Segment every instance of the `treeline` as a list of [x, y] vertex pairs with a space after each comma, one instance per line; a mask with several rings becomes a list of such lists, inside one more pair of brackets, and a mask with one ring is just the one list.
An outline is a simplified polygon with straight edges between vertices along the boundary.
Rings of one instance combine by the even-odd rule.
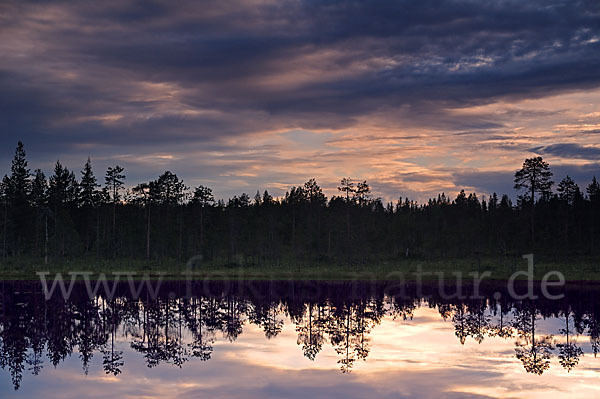
[[554, 193], [550, 166], [539, 157], [526, 160], [515, 176], [515, 188], [521, 192], [515, 205], [507, 195], [499, 196], [495, 193], [486, 198], [462, 191], [453, 199], [441, 194], [423, 204], [401, 197], [394, 203], [385, 203], [379, 198], [374, 198], [366, 181], [356, 183], [347, 178], [341, 180], [338, 195], [328, 199], [314, 179], [291, 189], [281, 198], [274, 198], [266, 191], [251, 197], [245, 193], [226, 200], [215, 200], [210, 188], [203, 186], [190, 189], [176, 174], [166, 171], [155, 180], [126, 189], [124, 169], [118, 166], [108, 168], [101, 183], [95, 176], [89, 158], [78, 176], [58, 161], [50, 178], [40, 170], [30, 171], [23, 144], [19, 141], [9, 174], [4, 177], [0, 186], [1, 213], [0, 218], [2, 259], [27, 258], [48, 259], [58, 262], [68, 258], [112, 259], [117, 257], [184, 260], [199, 253], [205, 259], [223, 263], [348, 262], [370, 262], [416, 256], [425, 258], [517, 255], [533, 251], [551, 256], [597, 255], [600, 242], [600, 187], [595, 177], [583, 192], [569, 176], [561, 180]]

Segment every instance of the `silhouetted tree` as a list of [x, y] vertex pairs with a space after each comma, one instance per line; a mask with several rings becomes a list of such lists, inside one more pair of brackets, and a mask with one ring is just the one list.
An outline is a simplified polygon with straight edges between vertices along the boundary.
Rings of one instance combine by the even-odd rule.
[[580, 189], [576, 183], [567, 175], [566, 177], [559, 182], [557, 190], [559, 194], [560, 199], [564, 201], [569, 205], [573, 205], [576, 198], [581, 195]]
[[36, 169], [32, 183], [32, 185], [30, 201], [35, 210], [34, 235], [34, 253], [39, 256], [40, 252], [40, 241], [44, 243], [44, 256], [47, 264], [48, 248], [48, 218], [50, 214], [48, 204], [48, 183], [45, 174], [40, 169]]
[[371, 191], [370, 187], [366, 181], [362, 181], [364, 182], [359, 182], [356, 188], [355, 193], [356, 199], [357, 197], [358, 204], [362, 206], [366, 204], [370, 196]]
[[[81, 221], [83, 232], [85, 239], [85, 249], [87, 253], [92, 247], [92, 226], [95, 226], [96, 236], [96, 240], [99, 241], [99, 214], [97, 214], [97, 209], [100, 205], [102, 200], [102, 195], [98, 188], [100, 187], [93, 172], [90, 158], [88, 158], [81, 173], [81, 180], [79, 184], [78, 202], [81, 209]], [[96, 213], [96, 219], [94, 222], [94, 213]]]
[[112, 217], [113, 235], [116, 230], [116, 209], [117, 205], [121, 198], [120, 192], [123, 188], [126, 177], [123, 173], [124, 172], [124, 168], [118, 165], [114, 167], [108, 167], [105, 177], [105, 186], [107, 190], [110, 194], [113, 207], [113, 219]]
[[515, 189], [517, 190], [526, 189], [526, 199], [528, 195], [531, 206], [531, 227], [532, 243], [535, 239], [534, 221], [535, 197], [536, 194], [548, 195], [554, 182], [551, 179], [553, 175], [549, 168], [549, 164], [540, 157], [537, 157], [526, 159], [523, 164], [522, 168], [515, 173]]
[[77, 238], [72, 219], [73, 210], [76, 206], [78, 186], [74, 173], [70, 171], [57, 160], [54, 170], [54, 174], [49, 179], [48, 195], [49, 201], [54, 217], [54, 231], [55, 249], [60, 255], [64, 256], [68, 250], [74, 249], [74, 246], [69, 244], [77, 242]]
[[211, 189], [207, 187], [201, 185], [196, 187], [191, 201], [192, 203], [197, 205], [200, 209], [200, 218], [199, 222], [200, 228], [200, 244], [201, 248], [204, 244], [205, 236], [205, 216], [206, 208], [213, 205], [215, 200]]
[[29, 197], [31, 189], [31, 176], [27, 161], [23, 143], [19, 140], [11, 166], [11, 173], [4, 181], [5, 208], [6, 214], [5, 226], [10, 226], [11, 233], [11, 249], [14, 254], [19, 254], [23, 249], [28, 233], [28, 229], [30, 216], [29, 207]]

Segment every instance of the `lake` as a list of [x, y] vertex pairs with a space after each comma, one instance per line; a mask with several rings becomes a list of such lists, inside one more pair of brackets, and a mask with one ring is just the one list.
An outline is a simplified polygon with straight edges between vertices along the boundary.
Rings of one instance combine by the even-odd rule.
[[278, 281], [165, 281], [154, 287], [123, 282], [96, 287], [77, 282], [67, 296], [58, 289], [47, 298], [39, 281], [5, 281], [0, 283], [0, 398], [180, 398], [201, 397], [228, 398], [481, 398], [600, 398], [600, 358], [595, 357], [600, 348], [600, 285], [568, 283], [561, 291], [561, 299], [512, 300], [501, 283], [487, 282], [477, 294], [472, 286], [464, 286], [460, 295], [450, 295], [457, 287], [426, 283], [419, 287], [412, 283]]

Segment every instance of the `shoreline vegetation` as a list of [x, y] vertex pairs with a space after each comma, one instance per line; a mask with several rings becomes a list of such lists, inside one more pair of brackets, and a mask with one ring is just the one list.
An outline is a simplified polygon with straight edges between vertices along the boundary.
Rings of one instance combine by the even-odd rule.
[[[57, 263], [44, 264], [43, 259], [15, 260], [0, 263], [0, 280], [40, 280], [39, 272], [49, 273], [46, 278], [52, 281], [59, 272], [65, 278], [70, 278], [69, 273], [90, 273], [89, 278], [95, 281], [102, 273], [109, 280], [120, 274], [119, 279], [126, 280], [129, 272], [135, 280], [147, 276], [152, 279], [184, 280], [189, 271], [192, 279], [197, 280], [207, 279], [212, 280], [230, 279], [235, 280], [311, 280], [334, 281], [338, 280], [387, 281], [404, 280], [412, 283], [419, 278], [423, 281], [439, 281], [442, 277], [447, 283], [468, 282], [481, 275], [484, 281], [507, 281], [515, 272], [520, 272], [518, 280], [526, 279], [528, 270], [527, 260], [520, 257], [507, 257], [501, 260], [490, 258], [440, 259], [405, 259], [359, 264], [326, 263], [322, 262], [304, 263], [297, 262], [253, 264], [251, 260], [239, 263], [231, 263], [208, 261], [194, 262], [192, 266], [173, 259], [165, 259], [158, 261], [149, 261], [137, 259], [100, 260], [94, 259], [72, 259]], [[571, 260], [534, 259], [533, 281], [541, 281], [547, 273], [557, 271], [564, 275], [566, 282], [600, 282], [600, 267], [596, 258], [588, 257], [581, 257]], [[82, 275], [78, 274], [76, 278], [81, 279]]]
[[0, 182], [0, 277], [34, 276], [37, 271], [65, 271], [165, 273], [172, 278], [180, 276], [188, 259], [202, 253], [199, 272], [251, 278], [292, 278], [307, 279], [388, 278], [389, 273], [403, 273], [408, 280], [420, 264], [425, 272], [445, 272], [449, 279], [454, 272], [490, 271], [494, 279], [504, 279], [528, 266], [520, 254], [535, 253], [536, 279], [553, 270], [562, 272], [568, 280], [600, 280], [600, 185], [595, 177], [583, 191], [568, 175], [555, 186], [549, 164], [540, 157], [526, 159], [514, 176], [514, 187], [519, 196], [515, 205], [507, 194], [483, 196], [461, 190], [454, 199], [442, 193], [423, 204], [398, 196], [396, 201], [385, 202], [373, 194], [368, 182], [342, 178], [335, 194], [328, 198], [315, 179], [291, 188], [278, 199], [265, 191], [252, 197], [245, 193], [227, 200], [214, 198], [211, 188], [202, 185], [191, 189], [174, 173], [166, 171], [155, 180], [127, 186], [124, 167], [116, 165], [107, 169], [102, 186], [96, 178], [89, 157], [78, 177], [58, 161], [49, 179], [40, 169], [31, 172], [23, 143], [19, 142], [8, 174]]

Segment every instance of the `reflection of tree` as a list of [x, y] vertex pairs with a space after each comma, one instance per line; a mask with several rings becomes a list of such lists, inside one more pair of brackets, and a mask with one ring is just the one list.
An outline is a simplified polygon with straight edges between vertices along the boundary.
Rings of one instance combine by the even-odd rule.
[[250, 319], [252, 323], [260, 325], [264, 330], [266, 338], [269, 339], [276, 337], [282, 330], [284, 322], [283, 320], [278, 318], [279, 310], [277, 304], [268, 303], [266, 306], [255, 305], [253, 314], [251, 314]]
[[515, 316], [514, 325], [518, 332], [518, 336], [515, 349], [516, 357], [522, 362], [525, 369], [528, 373], [532, 373], [540, 375], [544, 373], [550, 366], [551, 351], [552, 349], [552, 336], [546, 336], [536, 337], [536, 318], [537, 310], [532, 306], [527, 306], [515, 310]]
[[351, 317], [351, 311], [344, 308], [343, 313], [339, 318], [336, 318], [332, 321], [330, 335], [331, 342], [337, 354], [342, 356], [338, 361], [341, 366], [341, 371], [345, 373], [350, 372], [356, 359], [354, 354], [351, 350], [352, 343], [351, 342], [354, 332], [354, 328]]
[[[171, 337], [169, 335], [169, 317], [167, 320], [167, 329], [165, 333], [167, 347], [168, 359], [176, 366], [180, 368], [188, 359], [187, 345], [183, 344], [183, 311], [184, 305], [181, 299], [173, 301], [167, 299], [167, 307], [169, 315], [175, 312], [173, 320], [176, 324], [172, 330]], [[169, 306], [174, 302], [174, 309]]]
[[105, 372], [118, 376], [124, 365], [123, 351], [119, 350], [117, 333], [128, 339], [132, 349], [142, 355], [149, 368], [165, 362], [180, 367], [193, 357], [205, 362], [211, 358], [214, 343], [220, 332], [225, 339], [233, 342], [242, 333], [246, 318], [263, 329], [267, 338], [276, 338], [284, 325], [284, 314], [295, 326], [297, 341], [305, 357], [313, 361], [328, 341], [337, 354], [341, 372], [350, 372], [359, 359], [366, 359], [370, 351], [370, 333], [384, 315], [394, 319], [409, 320], [419, 306], [437, 307], [441, 316], [452, 320], [456, 335], [463, 344], [469, 336], [481, 343], [486, 335], [505, 338], [516, 335], [515, 353], [528, 373], [543, 374], [549, 367], [552, 348], [552, 336], [541, 336], [536, 329], [537, 314], [554, 318], [557, 313], [566, 315], [565, 327], [559, 331], [567, 337], [557, 345], [558, 360], [565, 369], [570, 370], [577, 365], [583, 351], [575, 342], [572, 335], [588, 333], [595, 354], [600, 349], [600, 326], [596, 318], [596, 305], [586, 309], [587, 302], [576, 303], [575, 313], [564, 308], [569, 304], [561, 302], [545, 303], [541, 300], [536, 303], [504, 301], [499, 308], [486, 306], [486, 301], [445, 301], [431, 297], [424, 301], [418, 297], [400, 298], [364, 293], [349, 300], [346, 290], [333, 290], [322, 296], [308, 300], [302, 297], [275, 295], [276, 289], [248, 296], [235, 294], [188, 298], [162, 297], [152, 300], [132, 299], [126, 293], [109, 300], [99, 296], [90, 300], [85, 291], [75, 289], [69, 301], [58, 296], [46, 302], [41, 295], [7, 295], [4, 315], [0, 316], [0, 366], [10, 373], [15, 389], [20, 387], [25, 369], [34, 374], [40, 373], [46, 356], [54, 366], [77, 350], [85, 372], [94, 354], [101, 353]]
[[438, 310], [440, 314], [440, 315], [444, 321], [448, 320], [453, 314], [453, 308], [452, 304], [448, 303], [441, 303], [439, 304], [438, 305]]
[[330, 340], [337, 354], [341, 356], [338, 362], [341, 366], [341, 370], [344, 374], [350, 372], [356, 360], [365, 360], [370, 350], [370, 339], [368, 336], [373, 326], [379, 323], [381, 315], [377, 311], [377, 309], [373, 309], [363, 300], [358, 300], [356, 304], [343, 305], [334, 312], [334, 316], [329, 325]]
[[32, 317], [33, 317], [28, 333], [30, 337], [31, 352], [29, 354], [27, 359], [28, 369], [33, 375], [38, 375], [41, 371], [43, 367], [43, 353], [45, 346], [45, 333], [44, 324], [36, 321], [42, 321], [46, 319], [46, 308], [38, 296], [33, 298], [34, 304]]
[[135, 339], [131, 344], [132, 348], [144, 354], [147, 366], [151, 368], [156, 366], [163, 362], [173, 363], [176, 366], [181, 367], [183, 363], [187, 361], [187, 352], [184, 347], [183, 342], [183, 319], [181, 314], [180, 303], [174, 300], [169, 299], [165, 301], [145, 301], [143, 309], [143, 335]]
[[[391, 306], [390, 315], [393, 319], [412, 320], [414, 316], [414, 312], [417, 307], [416, 303], [413, 299], [404, 301], [401, 301], [397, 298], [393, 298], [391, 302]], [[441, 306], [439, 311], [442, 312]]]
[[302, 349], [305, 357], [314, 361], [317, 355], [321, 350], [324, 339], [323, 335], [325, 322], [321, 306], [316, 306], [316, 315], [314, 311], [315, 305], [309, 302], [305, 322], [298, 320], [296, 327], [298, 334], [297, 344], [302, 345]]
[[510, 324], [506, 324], [504, 318], [505, 314], [503, 311], [503, 307], [501, 303], [498, 310], [499, 318], [498, 324], [491, 325], [489, 328], [489, 333], [491, 337], [509, 338], [513, 336], [513, 329]]
[[88, 301], [83, 301], [79, 307], [78, 312], [78, 319], [80, 319], [79, 328], [77, 334], [78, 337], [77, 342], [79, 349], [80, 357], [85, 374], [87, 375], [89, 367], [89, 363], [95, 350], [106, 340], [104, 332], [102, 330], [100, 321], [98, 315], [98, 308], [96, 302]]
[[19, 389], [22, 379], [22, 375], [24, 368], [24, 363], [26, 359], [27, 345], [25, 325], [24, 309], [19, 309], [19, 313], [11, 315], [5, 323], [4, 327], [1, 332], [0, 347], [1, 352], [0, 361], [0, 367], [8, 369], [15, 390]]
[[[467, 337], [471, 337], [480, 344], [481, 344], [485, 337], [490, 331], [491, 326], [490, 321], [491, 317], [486, 314], [486, 302], [480, 302], [469, 308], [463, 304], [457, 305], [452, 316], [452, 320], [455, 330], [455, 334], [462, 345], [464, 345]], [[444, 311], [449, 312], [446, 308]]]
[[588, 333], [590, 337], [590, 342], [595, 358], [597, 355], [600, 350], [600, 321], [596, 318], [594, 314], [590, 314], [585, 322], [588, 329]]
[[115, 351], [114, 342], [114, 331], [111, 334], [111, 339], [110, 350], [106, 346], [101, 349], [103, 356], [103, 367], [107, 375], [108, 374], [112, 374], [115, 376], [121, 373], [121, 368], [124, 364], [123, 359], [123, 351]]
[[552, 345], [551, 338], [546, 336], [539, 339], [532, 338], [532, 341], [525, 345], [519, 342], [518, 341], [517, 346], [515, 349], [517, 358], [522, 362], [524, 367], [527, 372], [540, 375], [550, 367], [550, 361]]
[[569, 326], [570, 312], [566, 312], [565, 317], [566, 323], [565, 328], [560, 330], [560, 333], [566, 335], [566, 342], [564, 343], [556, 344], [559, 349], [559, 363], [569, 372], [579, 363], [579, 359], [582, 354], [583, 356], [583, 350], [574, 342], [570, 340], [571, 331]]
[[214, 338], [205, 331], [205, 324], [204, 311], [202, 305], [202, 300], [195, 297], [192, 300], [189, 308], [184, 307], [183, 310], [186, 311], [186, 318], [188, 323], [188, 327], [192, 333], [193, 341], [188, 345], [191, 351], [191, 356], [199, 359], [202, 361], [210, 360], [213, 349]]
[[72, 353], [75, 343], [73, 339], [72, 329], [74, 324], [72, 319], [73, 311], [73, 304], [59, 299], [53, 304], [51, 316], [47, 318], [47, 329], [48, 333], [47, 348], [48, 358], [55, 367], [70, 354]]
[[101, 349], [101, 353], [103, 354], [103, 367], [106, 374], [112, 374], [116, 376], [121, 373], [121, 368], [124, 364], [123, 359], [123, 352], [115, 349], [115, 340], [116, 330], [118, 326], [118, 317], [117, 315], [118, 311], [115, 307], [115, 302], [111, 300], [111, 306], [106, 309], [103, 308], [104, 322], [106, 326], [107, 322], [110, 330], [110, 349], [106, 343]]
[[226, 338], [231, 342], [235, 341], [242, 332], [242, 315], [246, 309], [244, 303], [240, 302], [236, 297], [228, 296], [225, 302], [224, 327], [223, 333]]
[[156, 322], [157, 313], [159, 312], [159, 307], [157, 303], [152, 303], [148, 301], [143, 303], [142, 312], [142, 334], [135, 336], [130, 345], [135, 350], [143, 354], [147, 365], [150, 368], [159, 364], [162, 357], [158, 350], [159, 332], [159, 323]]
[[452, 317], [452, 322], [454, 326], [455, 330], [455, 334], [459, 340], [462, 345], [464, 345], [467, 338], [469, 334], [469, 327], [467, 321], [467, 316], [465, 310], [465, 306], [461, 304], [462, 305], [458, 305]]
[[486, 334], [490, 327], [490, 317], [485, 314], [486, 308], [485, 302], [480, 302], [482, 303], [477, 304], [474, 309], [469, 309], [466, 319], [467, 331], [468, 335], [475, 339], [480, 345], [484, 339]]

